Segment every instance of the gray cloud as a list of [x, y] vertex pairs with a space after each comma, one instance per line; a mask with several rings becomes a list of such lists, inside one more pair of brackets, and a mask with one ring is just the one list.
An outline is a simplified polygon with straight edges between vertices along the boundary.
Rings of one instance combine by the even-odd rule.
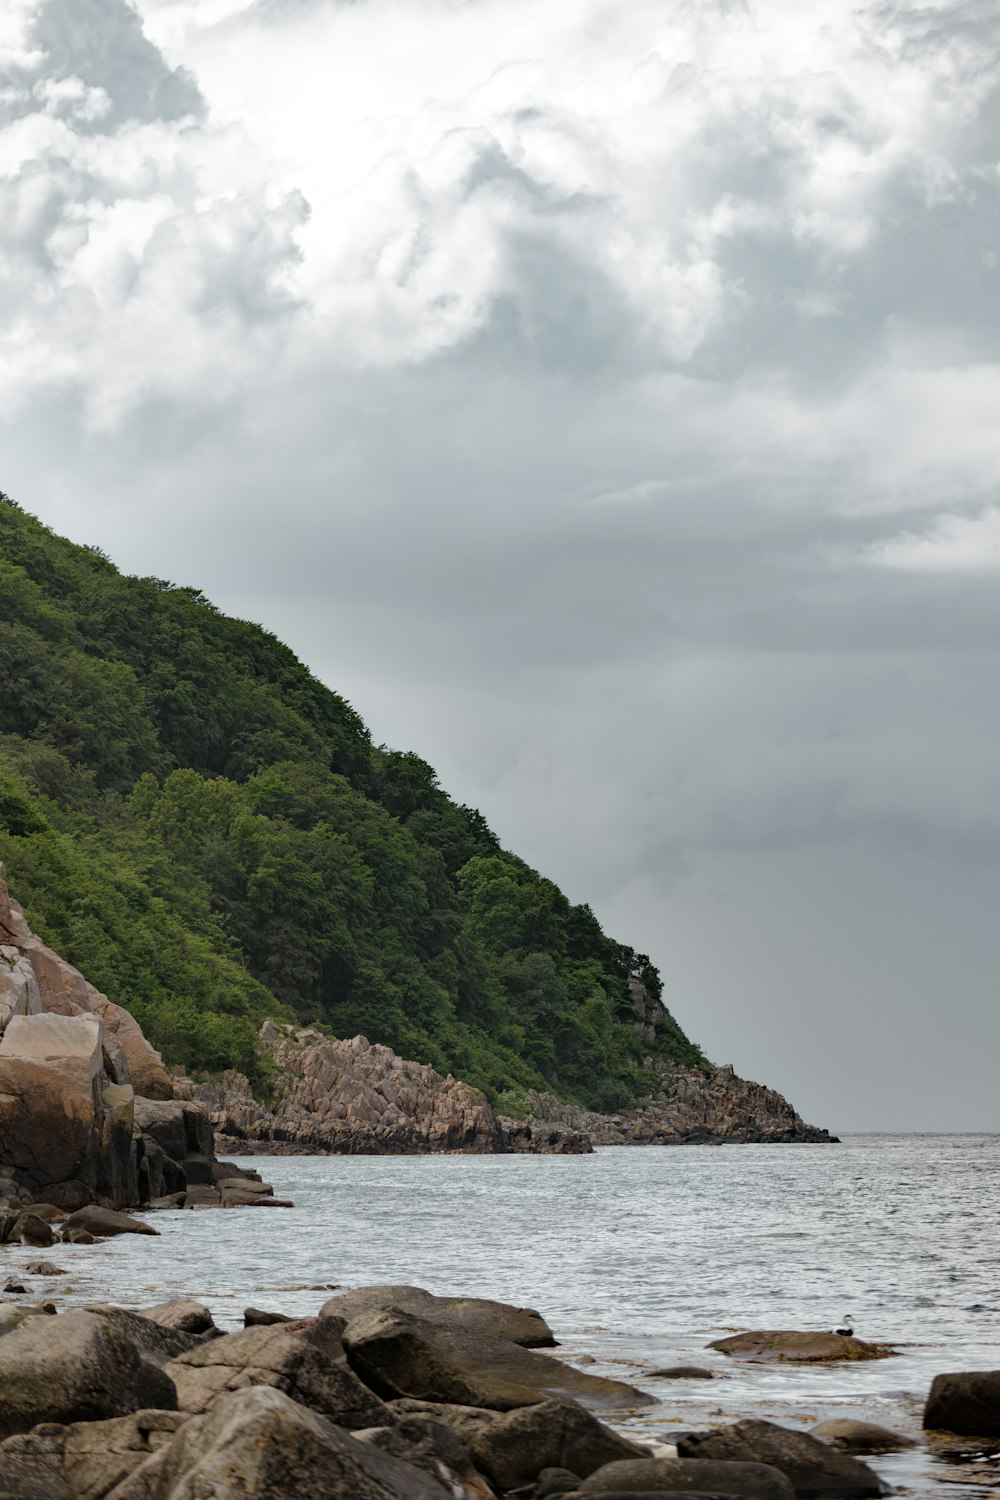
[[[662, 964], [671, 1005], [712, 1054], [786, 1089], [806, 1113], [832, 1126], [993, 1127], [1000, 818], [996, 496], [1000, 474], [995, 41], [993, 6], [645, 5], [613, 12], [493, 0], [466, 11], [411, 0], [259, 5], [158, 0], [64, 9], [60, 0], [19, 0], [23, 34], [9, 36], [12, 117], [0, 139], [0, 249], [14, 270], [1, 311], [0, 380], [18, 415], [5, 429], [3, 486], [59, 528], [105, 547], [123, 566], [201, 585], [221, 606], [266, 623], [357, 705], [379, 738], [425, 753], [457, 796], [482, 806], [503, 836]], [[835, 1062], [849, 1039], [850, 1085]]]

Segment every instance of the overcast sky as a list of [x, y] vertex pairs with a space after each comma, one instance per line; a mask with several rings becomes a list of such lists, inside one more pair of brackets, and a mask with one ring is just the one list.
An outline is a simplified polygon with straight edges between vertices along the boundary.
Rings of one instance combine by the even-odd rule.
[[786, 1092], [806, 1118], [834, 1129], [1000, 1129], [1000, 494], [1000, 10], [994, 0], [758, 0], [39, 0], [3, 0], [0, 25], [0, 486], [62, 533], [100, 545], [125, 569], [201, 586], [223, 609], [267, 624], [363, 713], [377, 741], [420, 752], [456, 797], [481, 807], [504, 840], [659, 963], [670, 1008], [712, 1057]]

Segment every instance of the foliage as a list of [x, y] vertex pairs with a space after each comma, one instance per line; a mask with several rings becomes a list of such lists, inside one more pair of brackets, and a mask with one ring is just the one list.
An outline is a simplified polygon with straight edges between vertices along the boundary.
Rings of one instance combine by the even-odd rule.
[[311, 676], [287, 648], [258, 626], [224, 617], [195, 589], [121, 575], [99, 552], [57, 538], [10, 501], [0, 496], [0, 852], [31, 923], [111, 997], [130, 1008], [169, 1058], [195, 1068], [255, 1068], [253, 1032], [265, 1014], [328, 1024], [339, 1035], [358, 1032], [496, 1093], [546, 1087], [594, 1108], [618, 1108], [649, 1091], [640, 1060], [649, 1052], [698, 1065], [702, 1057], [665, 1011], [653, 1044], [635, 1031], [628, 983], [638, 978], [658, 1000], [661, 980], [647, 958], [607, 938], [589, 907], [572, 905], [556, 886], [504, 851], [479, 811], [452, 803], [420, 757], [375, 746], [355, 710]]

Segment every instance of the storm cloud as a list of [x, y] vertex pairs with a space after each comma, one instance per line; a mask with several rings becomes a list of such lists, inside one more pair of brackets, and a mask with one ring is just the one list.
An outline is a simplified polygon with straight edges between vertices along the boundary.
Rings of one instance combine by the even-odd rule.
[[502, 837], [661, 965], [668, 1004], [713, 1057], [785, 1090], [807, 1116], [832, 1128], [996, 1128], [1000, 878], [1000, 605], [1000, 99], [996, 5], [706, 0], [565, 6], [546, 0], [14, 0], [0, 19], [0, 485], [57, 529], [104, 547], [122, 567], [200, 585], [221, 607], [267, 624], [361, 711], [378, 739], [423, 753], [455, 796], [481, 807]]

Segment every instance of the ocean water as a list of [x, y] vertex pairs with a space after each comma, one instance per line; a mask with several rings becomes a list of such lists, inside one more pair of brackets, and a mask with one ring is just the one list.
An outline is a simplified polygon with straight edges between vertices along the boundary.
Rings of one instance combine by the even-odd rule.
[[[3, 1251], [8, 1273], [46, 1257], [72, 1273], [64, 1278], [28, 1279], [29, 1291], [64, 1306], [103, 1299], [132, 1307], [184, 1293], [209, 1303], [220, 1326], [239, 1327], [249, 1303], [299, 1315], [314, 1313], [334, 1288], [400, 1281], [443, 1293], [490, 1296], [539, 1308], [562, 1342], [561, 1357], [593, 1356], [596, 1370], [630, 1380], [657, 1396], [657, 1405], [621, 1419], [623, 1430], [668, 1442], [682, 1429], [752, 1414], [804, 1428], [829, 1416], [855, 1416], [919, 1435], [920, 1409], [934, 1374], [948, 1369], [1000, 1369], [1000, 1135], [847, 1137], [841, 1145], [605, 1148], [588, 1157], [263, 1157], [252, 1162], [295, 1209], [175, 1212], [149, 1215], [162, 1237], [124, 1236], [97, 1246]], [[860, 1337], [897, 1346], [897, 1358], [832, 1367], [752, 1365], [726, 1359], [705, 1345], [742, 1328], [829, 1328], [848, 1312]], [[1000, 1453], [930, 1453], [923, 1444], [916, 1451], [871, 1461], [902, 1494], [983, 1496], [1000, 1488]], [[647, 1378], [647, 1371], [680, 1362], [712, 1369], [712, 1381], [675, 1382]]]

